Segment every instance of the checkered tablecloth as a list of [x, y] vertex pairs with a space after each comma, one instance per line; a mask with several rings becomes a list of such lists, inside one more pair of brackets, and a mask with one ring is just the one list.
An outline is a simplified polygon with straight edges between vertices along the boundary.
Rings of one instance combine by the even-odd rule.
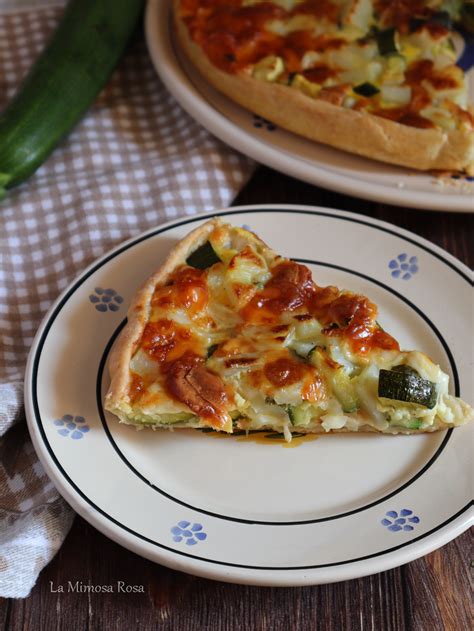
[[[138, 33], [116, 72], [87, 115], [31, 180], [10, 192], [0, 207], [0, 596], [23, 597], [29, 593], [40, 571], [60, 547], [72, 523], [73, 513], [49, 481], [34, 453], [24, 421], [22, 383], [27, 354], [40, 321], [54, 299], [86, 265], [123, 240], [170, 218], [207, 211], [227, 205], [252, 173], [253, 164], [211, 136], [188, 116], [162, 86], [149, 60], [142, 35]], [[23, 8], [28, 0], [16, 0], [22, 7], [15, 9], [13, 0], [0, 0], [0, 109], [7, 103], [58, 21], [62, 8], [58, 6]]]

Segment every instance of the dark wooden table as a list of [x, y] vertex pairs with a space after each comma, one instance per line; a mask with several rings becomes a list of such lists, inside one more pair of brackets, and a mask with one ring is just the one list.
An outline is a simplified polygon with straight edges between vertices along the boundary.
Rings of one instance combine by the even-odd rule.
[[[461, 631], [471, 629], [470, 604], [470, 536], [466, 533], [434, 553], [401, 567], [369, 577], [335, 584], [298, 588], [267, 588], [232, 585], [189, 576], [147, 561], [111, 542], [78, 516], [70, 533], [57, 556], [44, 570], [30, 596], [23, 600], [0, 601], [0, 628], [7, 630], [73, 631], [80, 630], [134, 631], [156, 629], [183, 631], [202, 630], [222, 631], [238, 629], [253, 631], [325, 630], [422, 631]], [[299, 203], [344, 209], [385, 220], [414, 232], [441, 246], [472, 267], [474, 256], [472, 245], [473, 216], [404, 209], [360, 200], [308, 185], [261, 166], [234, 204], [275, 203]], [[78, 581], [100, 585], [116, 584], [120, 579], [131, 585], [143, 585], [144, 593], [128, 594], [110, 593], [53, 593], [51, 587]]]

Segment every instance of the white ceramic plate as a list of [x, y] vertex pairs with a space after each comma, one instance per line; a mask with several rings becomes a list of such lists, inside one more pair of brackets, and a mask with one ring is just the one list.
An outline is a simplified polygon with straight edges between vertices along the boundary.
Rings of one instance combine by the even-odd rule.
[[[343, 193], [368, 199], [402, 206], [436, 210], [468, 212], [474, 212], [474, 182], [466, 179], [435, 178], [429, 174], [424, 174], [360, 157], [309, 141], [278, 128], [235, 104], [209, 86], [180, 54], [176, 47], [172, 35], [169, 0], [149, 0], [146, 15], [146, 34], [149, 51], [156, 70], [169, 90], [188, 113], [215, 135], [238, 150], [260, 162], [291, 176]], [[456, 42], [465, 67], [472, 66], [474, 53], [472, 46], [468, 49], [460, 36]], [[474, 93], [474, 68], [471, 67], [471, 89]]]
[[[221, 438], [196, 431], [136, 431], [103, 411], [102, 400], [108, 386], [107, 362], [112, 345], [125, 322], [127, 305], [137, 288], [162, 261], [174, 243], [206, 219], [203, 215], [166, 224], [122, 245], [84, 271], [56, 302], [41, 325], [31, 351], [26, 376], [26, 406], [30, 432], [39, 456], [53, 482], [75, 510], [106, 535], [139, 554], [173, 568], [226, 581], [275, 585], [312, 584], [342, 580], [385, 570], [426, 554], [461, 533], [469, 524], [472, 425], [443, 433], [415, 436], [329, 435], [288, 448], [272, 440], [248, 441], [238, 437]], [[368, 294], [380, 307], [379, 321], [400, 340], [403, 347], [421, 347], [451, 375], [451, 389], [470, 399], [470, 287], [468, 269], [446, 252], [412, 234], [391, 225], [346, 212], [307, 207], [257, 206], [223, 211], [224, 218], [237, 225], [248, 225], [280, 253], [309, 265], [318, 284], [334, 284]]]

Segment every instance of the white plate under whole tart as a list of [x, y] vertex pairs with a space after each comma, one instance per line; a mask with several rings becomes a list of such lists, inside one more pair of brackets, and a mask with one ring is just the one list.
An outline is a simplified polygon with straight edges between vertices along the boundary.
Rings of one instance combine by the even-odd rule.
[[[185, 110], [208, 130], [234, 148], [262, 163], [284, 173], [316, 185], [349, 195], [405, 207], [455, 212], [474, 212], [474, 178], [440, 178], [433, 175], [368, 159], [313, 142], [281, 129], [246, 110], [213, 89], [179, 51], [173, 33], [170, 6], [170, 0], [148, 0], [145, 22], [147, 45], [155, 68], [168, 89]], [[454, 38], [459, 63], [467, 73], [471, 100], [474, 101], [474, 44], [457, 32]]]

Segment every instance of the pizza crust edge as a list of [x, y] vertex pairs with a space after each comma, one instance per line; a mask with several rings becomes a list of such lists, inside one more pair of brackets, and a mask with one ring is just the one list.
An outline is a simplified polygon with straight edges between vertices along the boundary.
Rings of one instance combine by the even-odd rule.
[[280, 127], [312, 140], [365, 157], [419, 170], [436, 170], [465, 171], [469, 174], [474, 174], [474, 130], [467, 133], [459, 130], [445, 131], [438, 129], [421, 129], [405, 125], [361, 111], [356, 111], [313, 98], [287, 86], [258, 80], [247, 74], [230, 74], [220, 70], [212, 64], [202, 50], [190, 37], [186, 26], [179, 17], [180, 0], [173, 0], [174, 25], [178, 43], [188, 59], [213, 87], [248, 110], [270, 120]]

